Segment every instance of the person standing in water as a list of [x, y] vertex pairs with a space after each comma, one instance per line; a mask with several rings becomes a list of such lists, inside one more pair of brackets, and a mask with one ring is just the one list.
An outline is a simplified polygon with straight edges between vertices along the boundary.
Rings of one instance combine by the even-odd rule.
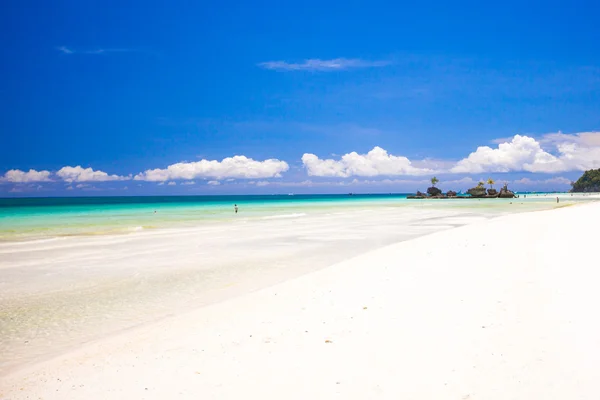
[[234, 210], [237, 215], [238, 212], [238, 208], [237, 204], [234, 204]]

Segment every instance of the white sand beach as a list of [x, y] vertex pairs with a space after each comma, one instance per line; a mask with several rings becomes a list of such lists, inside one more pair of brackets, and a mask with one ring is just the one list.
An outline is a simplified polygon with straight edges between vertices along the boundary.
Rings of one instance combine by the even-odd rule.
[[[600, 218], [600, 203], [596, 202], [553, 210], [507, 215], [492, 219], [475, 216], [438, 216], [447, 219], [435, 233], [396, 243], [403, 235], [376, 235], [376, 222], [351, 244], [364, 243], [359, 255], [323, 268], [340, 257], [336, 252], [349, 251], [348, 243], [314, 259], [317, 266], [306, 265], [291, 275], [271, 273], [265, 281], [230, 295], [201, 301], [139, 326], [94, 339], [49, 358], [30, 363], [0, 377], [0, 399], [157, 399], [180, 398], [234, 399], [245, 398], [282, 399], [532, 399], [597, 399], [600, 379], [600, 320], [596, 317], [600, 296], [597, 288], [600, 275], [592, 254], [598, 245], [597, 222]], [[143, 240], [135, 249], [125, 242], [108, 253], [96, 252], [92, 241], [85, 253], [88, 261], [114, 256], [116, 251], [130, 251], [138, 257], [167, 260], [175, 254], [156, 248], [143, 256]], [[35, 266], [35, 255], [23, 256], [4, 266], [6, 272], [27, 260]], [[176, 288], [190, 289], [182, 283], [196, 276], [182, 273], [181, 280], [171, 282]], [[322, 240], [349, 232], [336, 232], [333, 225], [323, 233]], [[27, 277], [15, 271], [10, 277], [13, 283]], [[38, 284], [26, 286], [34, 299]], [[366, 232], [386, 242], [371, 243]], [[43, 253], [60, 261], [64, 253]], [[114, 297], [126, 309], [128, 297]], [[88, 273], [102, 274], [91, 262]], [[111, 285], [127, 278], [110, 276]], [[56, 285], [76, 285], [65, 278]], [[180, 235], [181, 246], [192, 246]], [[233, 259], [244, 253], [232, 250]], [[159, 301], [142, 303], [160, 307]], [[290, 249], [279, 239], [280, 248]], [[86, 287], [77, 280], [78, 290]], [[317, 244], [310, 242], [303, 251]]]

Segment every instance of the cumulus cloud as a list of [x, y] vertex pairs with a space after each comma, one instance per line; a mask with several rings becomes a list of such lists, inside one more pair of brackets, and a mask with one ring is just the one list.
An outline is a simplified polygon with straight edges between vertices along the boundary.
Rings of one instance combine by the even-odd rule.
[[336, 59], [325, 60], [317, 59], [308, 59], [301, 63], [291, 63], [283, 61], [271, 61], [258, 64], [262, 68], [279, 71], [334, 71], [345, 70], [355, 68], [364, 68], [381, 67], [389, 65], [390, 61], [372, 61], [357, 59], [336, 58]]
[[242, 156], [227, 157], [221, 161], [213, 160], [203, 160], [196, 162], [183, 162], [174, 164], [169, 166], [165, 169], [158, 169], [148, 170], [135, 176], [135, 180], [155, 181], [159, 181], [183, 179], [210, 178], [222, 179], [227, 178], [250, 179], [280, 177], [283, 172], [287, 171], [290, 168], [286, 162], [275, 159], [270, 159], [263, 161], [258, 161]]
[[552, 145], [557, 146], [563, 144], [574, 143], [580, 146], [585, 147], [600, 147], [600, 132], [583, 132], [572, 134], [565, 134], [559, 131], [560, 132], [546, 134], [539, 138], [539, 142], [543, 145]]
[[569, 179], [562, 177], [556, 177], [543, 180], [533, 180], [529, 178], [523, 178], [513, 181], [514, 185], [515, 184], [529, 185], [528, 186], [544, 184], [545, 185], [549, 184], [562, 185], [570, 185], [571, 181]]
[[525, 136], [515, 135], [510, 142], [500, 143], [496, 149], [486, 146], [478, 147], [476, 151], [472, 153], [466, 158], [459, 161], [449, 172], [455, 173], [509, 172], [514, 171], [545, 172], [560, 171], [563, 167], [558, 158], [542, 149], [539, 142], [532, 138]]
[[[516, 135], [510, 138], [495, 141], [496, 145], [482, 146], [459, 161], [429, 158], [418, 160], [410, 160], [406, 157], [389, 154], [384, 148], [376, 147], [364, 155], [353, 152], [340, 156], [333, 155], [324, 160], [311, 153], [305, 153], [302, 157], [303, 168], [309, 176], [336, 178], [365, 177], [374, 181], [360, 183], [373, 185], [386, 184], [391, 185], [412, 183], [393, 177], [439, 174], [467, 174], [472, 175], [493, 173], [524, 172], [553, 174], [569, 171], [581, 171], [600, 168], [600, 132], [584, 132], [573, 134], [559, 132], [536, 136]], [[150, 169], [137, 175], [132, 179], [174, 185], [174, 181], [183, 180], [190, 185], [202, 178], [209, 185], [218, 185], [240, 179], [247, 179], [246, 183], [261, 186], [298, 186], [299, 182], [270, 182], [265, 179], [279, 177], [291, 168], [285, 161], [274, 159], [259, 161], [243, 156], [234, 156], [220, 160], [202, 160], [195, 162], [180, 162], [161, 169]], [[129, 180], [132, 176], [110, 175], [103, 171], [77, 166], [65, 166], [53, 174], [46, 170], [39, 171], [32, 169], [28, 171], [13, 169], [0, 176], [0, 183], [24, 184], [35, 182], [52, 182], [60, 179], [74, 189], [78, 183]], [[444, 181], [448, 186], [473, 184], [473, 180], [460, 180]], [[566, 177], [553, 182], [546, 180], [544, 184], [568, 184]], [[323, 185], [349, 185], [348, 180], [336, 183], [324, 181]], [[321, 182], [302, 181], [301, 185], [317, 185]], [[514, 183], [527, 184], [526, 180]]]
[[6, 172], [4, 176], [0, 177], [0, 182], [22, 183], [35, 182], [47, 182], [51, 181], [50, 176], [50, 172], [45, 170], [41, 171], [37, 171], [32, 169], [26, 172], [18, 169], [14, 169]]
[[56, 174], [58, 176], [63, 180], [70, 183], [75, 182], [95, 182], [114, 181], [130, 179], [130, 177], [124, 177], [116, 175], [110, 175], [102, 171], [96, 171], [91, 168], [83, 168], [80, 166], [73, 167], [69, 166], [65, 166], [59, 170]]
[[578, 170], [582, 171], [600, 167], [600, 132], [588, 132], [570, 135], [559, 133], [543, 135], [539, 140], [528, 136], [515, 135], [512, 139], [499, 143], [497, 149], [486, 146], [478, 147], [476, 151], [460, 161], [449, 170], [453, 173], [471, 173], [525, 171], [531, 172], [550, 173]]
[[401, 156], [395, 156], [387, 153], [387, 151], [380, 147], [375, 147], [366, 154], [359, 154], [354, 152], [343, 155], [340, 160], [328, 159], [320, 159], [315, 154], [305, 153], [302, 157], [302, 161], [309, 175], [323, 177], [378, 176], [409, 175], [421, 175], [433, 172], [431, 169], [415, 167], [408, 158]]

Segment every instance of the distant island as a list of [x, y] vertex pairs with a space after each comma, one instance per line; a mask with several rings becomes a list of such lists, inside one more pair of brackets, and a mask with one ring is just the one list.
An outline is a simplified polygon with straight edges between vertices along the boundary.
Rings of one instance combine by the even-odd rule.
[[575, 182], [571, 183], [572, 187], [571, 192], [600, 192], [600, 168], [598, 169], [585, 171], [583, 175]]
[[427, 189], [426, 194], [419, 191], [414, 195], [406, 197], [409, 199], [456, 199], [489, 198], [513, 198], [517, 197], [514, 192], [509, 190], [506, 182], [499, 192], [493, 188], [495, 181], [490, 178], [486, 181], [490, 185], [490, 189], [486, 189], [483, 181], [479, 182], [477, 186], [466, 191], [467, 195], [461, 195], [454, 191], [449, 190], [445, 193], [440, 189], [435, 186], [440, 180], [434, 176], [431, 180], [432, 186]]

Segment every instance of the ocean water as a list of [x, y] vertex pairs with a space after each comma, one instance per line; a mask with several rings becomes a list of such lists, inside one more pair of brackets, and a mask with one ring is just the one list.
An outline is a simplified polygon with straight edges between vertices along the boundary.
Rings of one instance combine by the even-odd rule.
[[[401, 195], [227, 196], [179, 197], [127, 197], [12, 199], [0, 199], [0, 376], [91, 341], [162, 318], [266, 287], [391, 244], [507, 214], [550, 209], [588, 201], [590, 197], [565, 194], [528, 194], [517, 199], [455, 200], [410, 200]], [[398, 268], [419, 260], [398, 260]], [[233, 212], [233, 204], [240, 206], [238, 215]]]
[[[243, 220], [247, 221], [260, 219], [297, 217], [309, 214], [351, 210], [369, 207], [435, 207], [463, 209], [468, 208], [492, 212], [504, 210], [513, 201], [504, 199], [468, 200], [445, 200], [423, 201], [406, 199], [407, 194], [361, 194], [357, 195], [264, 195], [242, 196], [159, 196], [137, 197], [76, 197], [54, 198], [10, 198], [0, 199], [0, 241], [16, 241], [42, 239], [52, 237], [122, 234], [165, 228], [198, 226], [203, 224]], [[548, 208], [554, 204], [556, 194], [538, 193], [516, 199], [522, 206], [523, 211]], [[565, 203], [586, 200], [580, 197], [573, 197], [567, 194], [561, 194]], [[238, 214], [234, 213], [234, 203], [240, 208]]]

